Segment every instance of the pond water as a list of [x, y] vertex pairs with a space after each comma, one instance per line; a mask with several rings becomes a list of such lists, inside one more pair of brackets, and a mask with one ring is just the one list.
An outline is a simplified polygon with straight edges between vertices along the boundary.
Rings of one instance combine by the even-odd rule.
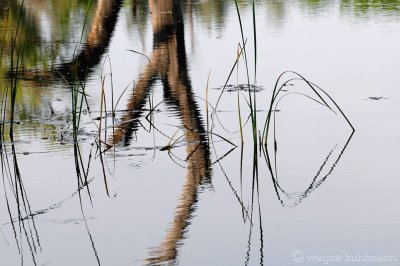
[[398, 207], [400, 186], [398, 157], [400, 126], [395, 122], [400, 112], [399, 95], [400, 74], [400, 1], [349, 0], [289, 1], [222, 1], [46, 0], [0, 1], [1, 75], [1, 144], [2, 184], [0, 192], [0, 265], [361, 265], [392, 265], [400, 262], [400, 212]]

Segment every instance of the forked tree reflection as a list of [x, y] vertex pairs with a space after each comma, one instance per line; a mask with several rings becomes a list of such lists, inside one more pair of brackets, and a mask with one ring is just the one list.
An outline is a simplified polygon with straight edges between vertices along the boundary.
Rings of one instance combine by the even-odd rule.
[[166, 104], [177, 109], [182, 125], [186, 142], [187, 162], [187, 172], [179, 203], [172, 223], [162, 243], [152, 253], [146, 263], [151, 264], [174, 261], [177, 257], [177, 249], [183, 239], [193, 213], [196, 209], [198, 194], [202, 184], [210, 181], [209, 151], [205, 131], [199, 110], [192, 91], [190, 79], [188, 75], [182, 12], [179, 2], [173, 1], [161, 1], [151, 0], [149, 2], [153, 32], [153, 50], [150, 56], [150, 62], [145, 66], [134, 87], [126, 109], [130, 110], [121, 118], [122, 122], [116, 127], [112, 140], [113, 144], [123, 143], [128, 146], [134, 131], [138, 130], [138, 122], [152, 86], [156, 80], [161, 80], [163, 85]]

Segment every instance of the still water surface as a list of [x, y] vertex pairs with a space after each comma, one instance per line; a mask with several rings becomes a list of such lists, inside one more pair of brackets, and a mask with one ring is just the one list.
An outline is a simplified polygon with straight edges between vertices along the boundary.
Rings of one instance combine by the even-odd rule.
[[[252, 1], [238, 1], [248, 64], [248, 76], [243, 54], [229, 77], [243, 43], [239, 21], [234, 1], [64, 1], [27, 1], [0, 1], [1, 61], [1, 94], [2, 186], [0, 190], [0, 265], [323, 265], [322, 258], [335, 258], [335, 264], [358, 265], [363, 264], [378, 265], [369, 256], [388, 256], [379, 265], [392, 265], [399, 261], [400, 230], [398, 153], [400, 149], [398, 116], [400, 109], [398, 88], [400, 83], [400, 1], [255, 1], [256, 45], [254, 41]], [[317, 89], [323, 100], [305, 83], [297, 79], [287, 82], [272, 108], [267, 146], [260, 145], [274, 87], [280, 74], [289, 70], [298, 72], [310, 82], [321, 87], [328, 95]], [[10, 102], [12, 84], [16, 86], [14, 118]], [[251, 119], [248, 83], [252, 84], [251, 101], [257, 107]], [[298, 76], [287, 72], [279, 84]], [[240, 121], [243, 126], [243, 145], [241, 144]], [[252, 124], [257, 134], [255, 146]], [[19, 66], [11, 63], [21, 59]]]

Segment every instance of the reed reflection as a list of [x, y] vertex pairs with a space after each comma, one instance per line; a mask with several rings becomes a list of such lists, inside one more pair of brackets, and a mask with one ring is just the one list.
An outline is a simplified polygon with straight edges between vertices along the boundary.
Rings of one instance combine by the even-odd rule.
[[265, 147], [263, 147], [264, 156], [271, 174], [277, 197], [283, 206], [287, 206], [292, 207], [298, 205], [314, 191], [327, 180], [327, 179], [332, 173], [339, 162], [341, 158], [349, 144], [354, 134], [353, 130], [345, 142], [339, 141], [332, 149], [328, 150], [327, 155], [324, 159], [322, 163], [319, 167], [315, 174], [309, 174], [313, 177], [310, 184], [305, 184], [306, 189], [304, 191], [296, 192], [290, 192], [281, 185], [279, 181], [278, 172], [275, 162], [276, 156], [276, 151], [271, 152]]
[[195, 210], [199, 192], [203, 184], [210, 182], [210, 174], [209, 151], [206, 134], [198, 107], [192, 91], [190, 78], [188, 74], [185, 46], [183, 18], [180, 4], [176, 1], [162, 1], [150, 0], [149, 4], [153, 31], [153, 49], [147, 64], [136, 82], [126, 108], [128, 112], [121, 118], [122, 123], [116, 127], [111, 141], [115, 144], [122, 143], [129, 146], [132, 135], [138, 128], [139, 119], [142, 115], [145, 104], [152, 86], [156, 80], [161, 80], [163, 85], [165, 102], [169, 107], [176, 109], [180, 118], [186, 142], [187, 164], [187, 172], [180, 198], [173, 221], [162, 243], [151, 252], [151, 256], [146, 260], [146, 264], [152, 265], [164, 262], [170, 262], [176, 260], [178, 255], [177, 250], [185, 236], [186, 231]]
[[[298, 205], [324, 182], [332, 173], [342, 157], [354, 134], [355, 130], [353, 126], [336, 103], [324, 90], [295, 72], [283, 72], [276, 84], [281, 84], [279, 88], [274, 94], [268, 116], [267, 131], [267, 145], [263, 146], [263, 154], [270, 172], [277, 196], [283, 206], [294, 206]], [[295, 191], [285, 188], [284, 181], [288, 184], [300, 186]], [[280, 107], [279, 104], [289, 99], [296, 99], [285, 107]], [[289, 78], [284, 81], [279, 80], [286, 74], [294, 74], [299, 76]], [[277, 129], [279, 125], [286, 128], [281, 132]], [[325, 135], [316, 137], [318, 132], [324, 132]], [[308, 177], [307, 181], [299, 179], [303, 176]], [[281, 142], [282, 138], [281, 133], [287, 137]], [[294, 133], [287, 131], [288, 126]], [[286, 120], [281, 116], [286, 113]], [[279, 169], [278, 165], [286, 167]], [[308, 161], [304, 158], [313, 158]], [[296, 163], [299, 169], [295, 169]], [[291, 114], [290, 107], [293, 109]]]
[[[34, 265], [37, 265], [37, 254], [42, 251], [39, 234], [37, 228], [35, 219], [32, 213], [31, 205], [24, 184], [23, 178], [20, 170], [14, 142], [14, 136], [11, 129], [9, 134], [10, 139], [10, 143], [4, 138], [5, 132], [4, 124], [0, 124], [0, 154], [3, 194], [10, 222], [2, 225], [10, 225], [12, 230], [15, 242], [20, 258], [22, 266], [26, 260], [25, 255], [30, 254], [31, 260]], [[27, 246], [28, 251], [24, 250]], [[13, 127], [12, 122], [11, 123], [11, 128]]]
[[[80, 53], [71, 61], [61, 65], [50, 71], [45, 70], [35, 73], [21, 73], [42, 80], [49, 80], [54, 81], [53, 76], [59, 75], [70, 83], [72, 98], [72, 117], [74, 157], [78, 184], [77, 193], [79, 197], [80, 208], [85, 226], [97, 264], [100, 265], [100, 259], [96, 249], [93, 237], [89, 229], [89, 225], [86, 218], [84, 204], [81, 191], [85, 187], [92, 206], [92, 200], [88, 184], [88, 177], [91, 154], [89, 156], [87, 167], [84, 166], [80, 149], [78, 137], [81, 108], [78, 102], [82, 102], [84, 96], [84, 90], [74, 84], [74, 81], [85, 81], [88, 75], [100, 61], [108, 46], [116, 24], [118, 14], [122, 4], [122, 0], [114, 0], [110, 1], [102, 0], [97, 2], [96, 12], [84, 47]], [[4, 134], [3, 125], [0, 127], [2, 140], [1, 153], [3, 184], [7, 207], [13, 232], [21, 259], [21, 264], [23, 264], [24, 256], [24, 246], [28, 246], [34, 264], [36, 265], [36, 255], [41, 249], [38, 235], [35, 224], [35, 216], [43, 212], [32, 212], [20, 174], [15, 153], [13, 137], [13, 126], [16, 98], [16, 94], [19, 84], [19, 75], [20, 69], [18, 67], [13, 67], [13, 57], [11, 57], [11, 69], [9, 77], [12, 91], [11, 96], [11, 118], [9, 134], [12, 145], [12, 166], [9, 165], [9, 161], [4, 143]], [[7, 115], [5, 104], [8, 100], [6, 91], [5, 97], [2, 101], [2, 109], [3, 121]], [[32, 31], [26, 30], [23, 36], [25, 41], [28, 40], [32, 42]], [[19, 9], [21, 14], [18, 16], [24, 18], [25, 8], [22, 4]], [[18, 50], [20, 46], [15, 40], [12, 48]], [[6, 181], [11, 184], [10, 192], [6, 187]], [[18, 54], [17, 62], [23, 57]], [[19, 36], [16, 31], [14, 40]], [[13, 195], [15, 199], [16, 203], [11, 200]], [[27, 22], [26, 25], [32, 25]]]

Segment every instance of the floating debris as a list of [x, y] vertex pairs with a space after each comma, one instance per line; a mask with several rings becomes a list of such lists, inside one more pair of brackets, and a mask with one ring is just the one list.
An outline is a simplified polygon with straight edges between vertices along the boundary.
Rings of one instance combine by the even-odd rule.
[[214, 89], [218, 90], [222, 90], [225, 89], [225, 91], [230, 92], [242, 91], [259, 92], [264, 90], [265, 89], [261, 86], [257, 86], [253, 84], [239, 84], [235, 85], [231, 84], [227, 84], [229, 85], [219, 87]]
[[160, 151], [164, 151], [168, 150], [168, 151], [172, 149], [172, 146], [171, 145], [167, 145], [165, 146], [160, 148]]
[[375, 100], [376, 101], [381, 100], [385, 100], [389, 98], [377, 96], [371, 96], [363, 100]]

